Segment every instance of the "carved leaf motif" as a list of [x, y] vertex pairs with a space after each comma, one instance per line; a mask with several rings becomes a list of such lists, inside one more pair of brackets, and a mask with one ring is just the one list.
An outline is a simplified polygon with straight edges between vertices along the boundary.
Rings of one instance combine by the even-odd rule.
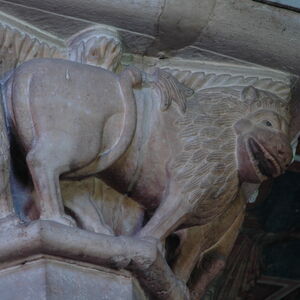
[[24, 34], [15, 29], [0, 24], [0, 76], [13, 69], [17, 67], [19, 64], [24, 62], [33, 58], [40, 58], [44, 57], [55, 58], [60, 58], [63, 56], [57, 47], [51, 46], [44, 42], [41, 42], [35, 38], [32, 37], [27, 34]]
[[197, 92], [205, 89], [219, 87], [228, 87], [241, 86], [239, 87], [253, 86], [259, 89], [266, 90], [273, 93], [277, 95], [283, 99], [287, 99], [289, 95], [290, 91], [290, 87], [286, 83], [279, 81], [275, 81], [270, 78], [247, 77], [241, 76], [240, 75], [236, 76], [229, 74], [219, 74], [200, 72], [194, 72], [183, 70], [173, 69], [167, 68], [163, 69], [170, 73], [175, 77], [182, 83], [191, 88]]
[[67, 41], [69, 54], [69, 59], [82, 63], [98, 66], [100, 66], [108, 70], [113, 71], [119, 66], [120, 61], [122, 54], [122, 46], [120, 41], [117, 37], [105, 35], [102, 28], [95, 28], [91, 27], [76, 34]]

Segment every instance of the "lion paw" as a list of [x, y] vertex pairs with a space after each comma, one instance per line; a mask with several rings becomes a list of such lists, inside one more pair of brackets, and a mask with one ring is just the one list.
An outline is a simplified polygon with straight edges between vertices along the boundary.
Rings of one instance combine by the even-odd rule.
[[159, 248], [160, 241], [156, 239], [152, 238], [141, 238], [143, 239], [138, 239], [142, 242], [141, 247], [138, 248], [140, 249], [136, 249], [136, 254], [132, 257], [132, 261], [131, 268], [143, 270], [141, 269], [146, 269], [153, 264], [156, 260], [158, 256], [160, 251]]

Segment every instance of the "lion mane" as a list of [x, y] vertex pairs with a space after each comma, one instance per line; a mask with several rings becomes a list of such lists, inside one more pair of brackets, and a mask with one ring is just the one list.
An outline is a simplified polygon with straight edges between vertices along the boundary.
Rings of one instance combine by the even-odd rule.
[[234, 123], [243, 117], [245, 117], [250, 113], [262, 109], [275, 111], [285, 118], [288, 116], [288, 110], [286, 102], [279, 98], [275, 95], [265, 91], [255, 89], [257, 93], [255, 99], [242, 99], [242, 88], [210, 88], [197, 93], [186, 101], [186, 111], [175, 123], [178, 129], [178, 137], [181, 141], [183, 147], [183, 151], [175, 156], [172, 166], [178, 183], [183, 186], [183, 194], [190, 205], [195, 208], [195, 213], [192, 219], [197, 217], [197, 223], [204, 224], [223, 212], [231, 201], [236, 197], [239, 189], [239, 185], [238, 170], [236, 156], [236, 135], [233, 128]]

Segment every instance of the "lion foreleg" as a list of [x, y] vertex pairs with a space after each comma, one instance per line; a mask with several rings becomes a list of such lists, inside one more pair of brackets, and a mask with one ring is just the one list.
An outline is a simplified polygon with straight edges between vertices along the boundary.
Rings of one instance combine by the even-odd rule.
[[138, 237], [150, 237], [162, 240], [170, 234], [175, 231], [178, 226], [181, 225], [188, 216], [188, 211], [183, 202], [181, 197], [181, 193], [175, 194], [175, 190], [163, 201], [147, 224], [137, 234]]

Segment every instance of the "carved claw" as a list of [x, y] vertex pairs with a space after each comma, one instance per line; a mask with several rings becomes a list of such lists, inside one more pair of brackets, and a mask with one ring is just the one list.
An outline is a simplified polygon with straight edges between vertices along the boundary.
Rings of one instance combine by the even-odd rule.
[[139, 253], [136, 253], [133, 257], [131, 263], [128, 267], [130, 269], [136, 269], [143, 270], [147, 269], [154, 263], [157, 258], [158, 253], [160, 245], [160, 241], [156, 239], [152, 238], [142, 238], [141, 241], [143, 241], [144, 246], [143, 249], [138, 249]]
[[123, 250], [125, 255], [116, 255], [112, 257], [110, 262], [113, 267], [119, 269], [127, 269], [131, 271], [134, 270], [139, 270], [139, 271], [148, 269], [154, 262], [157, 257], [157, 245], [156, 241], [140, 240], [136, 247], [132, 251], [132, 239], [129, 243], [127, 237], [118, 236], [117, 238], [122, 245]]

